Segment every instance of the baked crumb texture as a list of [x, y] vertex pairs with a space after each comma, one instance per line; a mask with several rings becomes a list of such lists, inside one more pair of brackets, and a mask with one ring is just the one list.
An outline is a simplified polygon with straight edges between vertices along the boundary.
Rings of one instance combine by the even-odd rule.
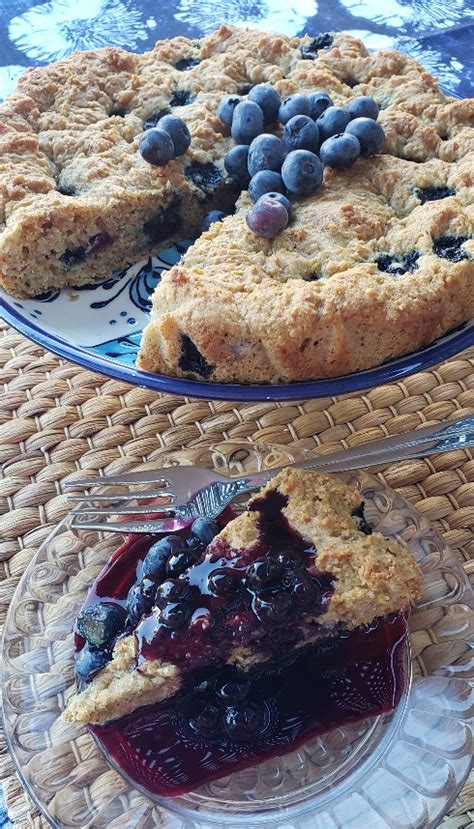
[[[148, 371], [223, 382], [280, 382], [328, 377], [364, 369], [427, 344], [474, 314], [473, 170], [474, 166], [474, 99], [457, 100], [443, 96], [434, 78], [412, 59], [392, 49], [369, 53], [361, 41], [338, 33], [327, 48], [307, 49], [313, 41], [223, 26], [201, 42], [179, 38], [158, 42], [151, 52], [139, 55], [112, 48], [75, 54], [65, 60], [25, 73], [14, 94], [0, 108], [0, 188], [2, 196], [0, 243], [0, 281], [14, 297], [33, 296], [52, 288], [93, 282], [179, 238], [193, 235], [203, 214], [217, 206], [228, 209], [239, 196], [224, 170], [223, 157], [233, 143], [215, 112], [224, 94], [243, 93], [253, 84], [270, 81], [283, 96], [302, 90], [327, 89], [337, 105], [363, 94], [373, 95], [381, 108], [379, 119], [386, 133], [385, 154], [374, 159], [360, 159], [348, 172], [325, 170], [324, 186], [315, 195], [295, 203], [293, 222], [279, 236], [269, 240], [253, 236], [243, 220], [249, 204], [246, 192], [239, 199], [236, 213], [200, 237], [177, 266], [164, 275], [154, 294], [151, 324], [145, 330], [138, 365]], [[137, 145], [142, 131], [170, 109], [185, 120], [193, 139], [188, 153], [162, 167], [152, 167], [141, 158]]]
[[[420, 569], [406, 548], [378, 533], [367, 536], [359, 530], [356, 519], [350, 513], [360, 505], [360, 493], [337, 478], [314, 471], [287, 469], [275, 477], [256, 497], [260, 497], [272, 490], [277, 490], [287, 496], [287, 505], [282, 511], [292, 528], [302, 535], [318, 551], [307, 567], [335, 575], [334, 591], [324, 615], [315, 617], [322, 624], [319, 634], [308, 641], [303, 632], [294, 647], [303, 647], [318, 638], [330, 635], [341, 626], [351, 629], [406, 607], [420, 596]], [[123, 716], [136, 708], [168, 698], [186, 685], [186, 676], [181, 668], [155, 658], [136, 667], [137, 648], [135, 635], [117, 641], [111, 661], [81, 693], [72, 698], [66, 710], [66, 719], [78, 723], [100, 723]], [[212, 542], [206, 554], [211, 555], [216, 544], [220, 552], [225, 548], [227, 557], [239, 557], [239, 550], [249, 550], [259, 542], [259, 511], [247, 511], [230, 522]], [[248, 670], [269, 659], [269, 654], [244, 642], [228, 654], [227, 663]]]

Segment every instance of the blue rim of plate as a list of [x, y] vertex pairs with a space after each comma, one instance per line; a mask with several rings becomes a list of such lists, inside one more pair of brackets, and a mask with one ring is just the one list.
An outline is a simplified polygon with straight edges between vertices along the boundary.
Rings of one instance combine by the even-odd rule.
[[368, 370], [333, 378], [276, 385], [215, 383], [177, 378], [167, 375], [149, 373], [132, 366], [127, 366], [93, 353], [80, 346], [72, 346], [62, 339], [44, 331], [15, 310], [0, 298], [0, 316], [14, 328], [49, 351], [91, 370], [115, 379], [148, 388], [158, 392], [175, 394], [186, 397], [244, 402], [278, 401], [299, 400], [326, 397], [358, 391], [394, 382], [453, 356], [474, 344], [474, 320], [464, 324], [457, 330], [435, 342], [415, 352]]

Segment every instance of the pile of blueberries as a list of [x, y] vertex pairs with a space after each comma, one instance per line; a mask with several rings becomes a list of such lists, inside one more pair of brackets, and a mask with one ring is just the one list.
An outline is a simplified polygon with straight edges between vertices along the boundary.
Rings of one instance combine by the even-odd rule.
[[178, 117], [171, 114], [165, 114], [158, 122], [156, 126], [145, 130], [140, 139], [139, 150], [144, 160], [151, 164], [160, 166], [164, 165], [174, 158], [183, 155], [189, 147], [191, 142], [191, 135], [185, 122]]
[[[364, 96], [353, 99], [346, 107], [336, 106], [327, 92], [321, 91], [307, 95], [296, 93], [283, 100], [271, 84], [258, 84], [249, 91], [247, 101], [235, 95], [224, 98], [218, 109], [219, 119], [229, 127], [236, 145], [225, 155], [224, 164], [229, 175], [247, 189], [254, 206], [247, 215], [247, 225], [257, 235], [271, 238], [285, 228], [291, 216], [291, 203], [288, 197], [304, 197], [318, 189], [323, 179], [323, 165], [339, 169], [350, 167], [360, 155], [369, 156], [381, 152], [384, 144], [384, 131], [376, 120], [380, 109], [372, 97]], [[282, 138], [264, 131], [267, 126], [279, 122], [283, 125]]]
[[[171, 535], [160, 538], [150, 548], [137, 570], [137, 580], [130, 589], [126, 602], [126, 608], [115, 602], [98, 602], [84, 609], [76, 621], [76, 632], [85, 639], [85, 644], [76, 656], [76, 672], [80, 679], [87, 682], [111, 660], [114, 641], [120, 634], [135, 628], [143, 615], [149, 613], [155, 603], [174, 601], [178, 599], [179, 586], [173, 581], [201, 557], [205, 549], [220, 529], [218, 523], [212, 519], [201, 517], [194, 521], [186, 539], [179, 535]], [[167, 610], [169, 627], [179, 627], [179, 619], [171, 616], [179, 611], [179, 604], [171, 604]], [[159, 618], [163, 623], [167, 623], [166, 613]]]
[[[229, 128], [235, 144], [223, 159], [226, 172], [243, 188], [247, 187], [254, 206], [247, 215], [247, 225], [256, 235], [269, 238], [274, 237], [286, 227], [291, 217], [291, 203], [288, 197], [304, 197], [317, 190], [323, 181], [323, 166], [341, 169], [351, 166], [360, 155], [371, 156], [382, 151], [385, 137], [383, 129], [377, 122], [379, 107], [373, 98], [365, 96], [355, 98], [345, 107], [335, 106], [328, 92], [320, 91], [308, 94], [296, 93], [282, 100], [276, 89], [270, 84], [261, 83], [251, 88], [246, 99], [233, 94], [224, 98], [218, 108], [219, 119]], [[155, 126], [146, 130], [141, 137], [139, 147], [142, 158], [154, 165], [162, 165], [186, 152], [192, 142], [189, 130], [182, 118], [166, 113]], [[204, 217], [201, 230], [208, 230], [212, 223], [222, 220], [226, 214], [219, 210], [212, 210]], [[282, 137], [265, 132], [265, 128], [280, 123], [283, 127]]]

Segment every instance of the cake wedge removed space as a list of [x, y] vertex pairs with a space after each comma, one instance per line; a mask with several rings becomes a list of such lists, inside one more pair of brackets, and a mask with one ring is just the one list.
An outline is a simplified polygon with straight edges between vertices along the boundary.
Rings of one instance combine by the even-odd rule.
[[[105, 723], [185, 692], [229, 665], [248, 675], [276, 665], [319, 640], [336, 637], [406, 608], [420, 596], [420, 573], [417, 563], [403, 546], [369, 530], [357, 489], [334, 477], [312, 471], [286, 469], [249, 501], [246, 511], [229, 521], [205, 547], [208, 537], [219, 529], [214, 522], [199, 522], [179, 537], [150, 540], [148, 553], [140, 559], [136, 571], [137, 584], [131, 586], [126, 603], [128, 615], [124, 613], [125, 602], [98, 602], [99, 590], [78, 619], [77, 630], [88, 653], [98, 654], [97, 669], [84, 689], [70, 699], [65, 718], [74, 723]], [[142, 613], [136, 603], [137, 590], [148, 597], [151, 608]]]

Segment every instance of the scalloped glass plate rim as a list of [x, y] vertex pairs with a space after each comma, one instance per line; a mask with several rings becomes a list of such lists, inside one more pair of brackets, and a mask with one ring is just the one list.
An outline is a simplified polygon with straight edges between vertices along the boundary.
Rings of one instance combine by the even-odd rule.
[[160, 392], [176, 394], [193, 398], [237, 401], [282, 401], [317, 398], [357, 391], [396, 381], [454, 356], [474, 344], [474, 318], [463, 324], [460, 330], [449, 333], [433, 343], [416, 351], [370, 369], [333, 378], [273, 385], [217, 383], [177, 378], [169, 375], [153, 374], [98, 355], [81, 346], [74, 345], [30, 322], [13, 308], [4, 297], [0, 295], [0, 316], [15, 329], [44, 348], [85, 368], [120, 381], [124, 381]]

